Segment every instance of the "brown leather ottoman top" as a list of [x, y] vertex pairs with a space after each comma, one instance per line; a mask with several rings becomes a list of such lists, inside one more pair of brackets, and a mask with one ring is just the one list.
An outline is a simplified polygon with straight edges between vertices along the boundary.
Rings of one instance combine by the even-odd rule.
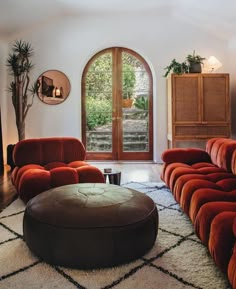
[[130, 261], [139, 257], [146, 253], [153, 245], [156, 238], [158, 226], [158, 215], [155, 203], [149, 197], [142, 193], [115, 185], [87, 183], [64, 186], [49, 190], [35, 197], [28, 202], [25, 212], [23, 225], [24, 238], [29, 248], [38, 256], [45, 260], [46, 262], [58, 265], [80, 268], [92, 268], [113, 266]]

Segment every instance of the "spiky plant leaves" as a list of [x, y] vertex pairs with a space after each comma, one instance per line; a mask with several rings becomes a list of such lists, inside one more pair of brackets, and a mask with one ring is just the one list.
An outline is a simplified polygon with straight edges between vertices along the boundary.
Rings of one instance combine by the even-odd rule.
[[21, 40], [16, 40], [12, 47], [13, 53], [10, 53], [7, 59], [7, 63], [6, 64], [8, 68], [9, 72], [13, 77], [13, 81], [10, 84], [8, 89], [12, 95], [12, 100], [15, 111], [16, 117], [16, 122], [18, 133], [19, 140], [24, 139], [25, 137], [25, 119], [29, 109], [32, 106], [34, 97], [36, 90], [34, 89], [31, 93], [32, 96], [31, 101], [28, 98], [29, 84], [30, 80], [29, 75], [30, 71], [32, 70], [34, 66], [30, 60], [33, 55], [33, 49], [31, 46], [31, 44]]

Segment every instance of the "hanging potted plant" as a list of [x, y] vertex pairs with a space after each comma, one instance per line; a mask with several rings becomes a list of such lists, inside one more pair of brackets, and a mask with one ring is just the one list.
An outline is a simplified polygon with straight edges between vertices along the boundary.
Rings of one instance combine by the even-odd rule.
[[191, 54], [187, 55], [186, 59], [189, 64], [189, 72], [192, 73], [201, 73], [202, 69], [201, 64], [203, 64], [203, 60], [204, 60], [206, 59], [200, 56], [195, 54], [195, 50], [194, 49], [193, 54]]
[[[33, 50], [30, 44], [24, 41], [20, 41], [16, 40], [12, 47], [13, 53], [10, 53], [7, 59], [7, 65], [10, 75], [12, 75], [13, 79], [10, 84], [8, 89], [11, 94], [12, 98], [12, 103], [15, 111], [16, 123], [19, 141], [25, 139], [25, 120], [28, 112], [30, 108], [33, 104], [34, 96], [37, 91], [37, 82], [30, 87], [30, 79], [29, 75], [34, 66], [30, 60], [33, 55]], [[8, 150], [8, 164], [12, 165], [11, 164], [12, 160], [12, 152], [14, 145], [9, 145]]]

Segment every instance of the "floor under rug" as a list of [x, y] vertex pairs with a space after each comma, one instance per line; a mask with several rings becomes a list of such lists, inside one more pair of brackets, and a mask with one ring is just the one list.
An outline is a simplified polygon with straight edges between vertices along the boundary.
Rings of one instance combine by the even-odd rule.
[[46, 289], [63, 288], [70, 289], [74, 288], [87, 289], [107, 289], [109, 288], [120, 289], [226, 289], [231, 288], [225, 275], [221, 273], [215, 265], [206, 248], [195, 235], [192, 224], [176, 203], [170, 191], [165, 187], [164, 183], [140, 183], [133, 182], [122, 185], [140, 191], [151, 197], [157, 205], [159, 214], [159, 229], [157, 239], [153, 248], [145, 255], [141, 258], [128, 264], [107, 269], [102, 269], [86, 271], [48, 265], [40, 260], [31, 253], [23, 240], [22, 233], [22, 225], [24, 210], [24, 204], [18, 199], [3, 211], [0, 215], [0, 289], [7, 289], [11, 288], [18, 289]]

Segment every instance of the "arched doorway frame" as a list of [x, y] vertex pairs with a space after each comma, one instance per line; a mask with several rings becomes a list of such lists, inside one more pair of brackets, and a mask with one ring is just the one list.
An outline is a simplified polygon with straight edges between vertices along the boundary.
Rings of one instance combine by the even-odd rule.
[[[155, 147], [156, 139], [156, 105], [152, 105], [156, 103], [156, 81], [155, 72], [153, 66], [147, 58], [142, 55], [139, 51], [124, 47], [118, 46], [116, 47], [111, 47], [105, 48], [94, 53], [87, 62], [83, 71], [82, 76], [82, 92], [81, 96], [82, 102], [81, 101], [82, 113], [82, 140], [86, 147], [85, 126], [86, 120], [85, 97], [84, 98], [85, 92], [85, 77], [89, 67], [92, 62], [98, 57], [103, 54], [112, 49], [121, 49], [130, 52], [143, 62], [150, 76], [150, 86], [151, 96], [150, 100], [151, 104], [151, 111], [150, 115], [151, 123], [151, 128], [152, 134], [150, 138], [150, 143], [151, 153], [152, 157], [148, 159], [149, 160], [155, 161], [156, 157], [156, 150], [153, 150], [153, 147]], [[89, 157], [88, 159], [97, 160], [97, 159], [108, 160], [114, 160], [114, 158], [108, 158], [101, 153], [101, 158], [94, 158]], [[135, 160], [132, 157], [128, 159], [124, 158], [118, 160]], [[147, 159], [141, 157], [136, 160], [147, 160]], [[88, 152], [87, 155], [91, 155]]]

